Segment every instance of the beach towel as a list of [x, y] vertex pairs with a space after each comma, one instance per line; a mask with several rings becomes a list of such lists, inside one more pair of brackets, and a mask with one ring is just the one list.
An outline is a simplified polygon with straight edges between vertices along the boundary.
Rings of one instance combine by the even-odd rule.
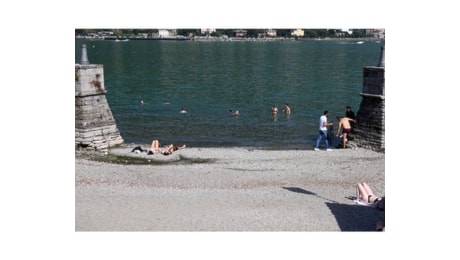
[[356, 200], [353, 200], [355, 204], [356, 204], [364, 206], [372, 207], [374, 206], [373, 204], [369, 204], [360, 200], [354, 199]]

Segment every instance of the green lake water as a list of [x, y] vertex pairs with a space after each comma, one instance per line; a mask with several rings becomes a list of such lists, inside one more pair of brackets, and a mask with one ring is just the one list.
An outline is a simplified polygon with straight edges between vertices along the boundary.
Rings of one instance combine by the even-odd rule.
[[[75, 63], [79, 63], [82, 43], [87, 45], [88, 58], [91, 64], [103, 64], [107, 99], [121, 134], [127, 144], [150, 144], [153, 139], [159, 139], [162, 144], [174, 143], [197, 147], [219, 147], [230, 146], [272, 149], [312, 149], [318, 133], [319, 118], [325, 109], [330, 111], [330, 120], [336, 122], [335, 115], [344, 115], [346, 106], [350, 105], [356, 114], [360, 106], [364, 66], [377, 66], [383, 42], [366, 42], [359, 44], [354, 41], [289, 41], [267, 42], [211, 42], [132, 40], [128, 42], [75, 40]], [[284, 103], [288, 103], [293, 111], [289, 117], [282, 112]], [[274, 117], [270, 111], [273, 104], [277, 105], [280, 112]], [[241, 114], [236, 117], [228, 110], [238, 110]], [[178, 113], [184, 107], [188, 113]], [[139, 104], [142, 98], [145, 105]]]

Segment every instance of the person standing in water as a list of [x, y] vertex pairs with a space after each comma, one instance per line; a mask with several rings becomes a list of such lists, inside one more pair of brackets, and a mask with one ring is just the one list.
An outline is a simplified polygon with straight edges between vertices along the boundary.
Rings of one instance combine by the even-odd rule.
[[[350, 106], [347, 106], [346, 108], [346, 112], [345, 117], [346, 117], [356, 120], [356, 118], [355, 114], [352, 110]], [[352, 131], [353, 133], [354, 126], [354, 122], [352, 122], [350, 123]]]
[[274, 104], [273, 103], [272, 110], [272, 114], [274, 114], [274, 115], [278, 113], [278, 109], [276, 105]]
[[289, 103], [285, 103], [284, 110], [285, 114], [288, 115], [291, 113], [291, 110], [288, 104]]
[[350, 119], [355, 119], [355, 114], [352, 110], [350, 106], [347, 106], [346, 109], [346, 113], [345, 117], [352, 118]]

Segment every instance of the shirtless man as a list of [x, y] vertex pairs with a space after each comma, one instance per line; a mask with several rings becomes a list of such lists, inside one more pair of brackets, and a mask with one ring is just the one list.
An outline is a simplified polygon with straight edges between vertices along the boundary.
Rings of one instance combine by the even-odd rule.
[[284, 110], [285, 114], [289, 115], [291, 112], [291, 110], [288, 104], [286, 103], [285, 102], [285, 106]]
[[337, 138], [341, 130], [342, 130], [343, 148], [346, 148], [347, 134], [350, 133], [351, 133], [351, 128], [350, 121], [355, 122], [357, 121], [355, 119], [347, 118], [349, 117], [338, 116], [337, 119], [339, 121], [338, 128], [336, 136]]

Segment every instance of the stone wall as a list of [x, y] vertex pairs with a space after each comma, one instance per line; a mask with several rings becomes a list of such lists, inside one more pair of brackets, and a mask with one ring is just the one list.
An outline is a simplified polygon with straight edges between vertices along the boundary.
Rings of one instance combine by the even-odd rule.
[[105, 96], [106, 92], [104, 84], [103, 65], [84, 65], [76, 64], [75, 69], [75, 142], [76, 146], [93, 150], [97, 150], [104, 151], [111, 147], [118, 145], [124, 142], [118, 130], [110, 108]]
[[105, 95], [104, 78], [103, 65], [93, 65], [95, 64], [87, 65], [83, 65], [75, 64], [75, 96], [100, 95]]
[[356, 118], [357, 122], [354, 129], [354, 141], [357, 146], [380, 152], [385, 152], [385, 79], [384, 75], [385, 69], [384, 67], [364, 67], [363, 72], [363, 92], [361, 93], [362, 99]]

